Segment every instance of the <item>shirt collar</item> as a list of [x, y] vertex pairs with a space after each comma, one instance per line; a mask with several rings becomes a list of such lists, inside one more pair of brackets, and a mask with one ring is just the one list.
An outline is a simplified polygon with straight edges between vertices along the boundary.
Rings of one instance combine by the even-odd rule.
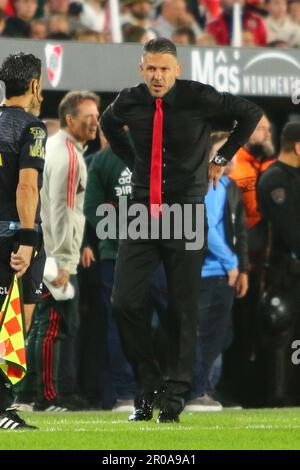
[[[162, 98], [163, 102], [168, 103], [166, 104], [172, 105], [174, 104], [176, 92], [177, 84], [177, 80], [176, 80], [174, 85], [173, 86]], [[145, 83], [143, 84], [147, 100], [148, 101], [151, 103], [154, 103], [156, 99], [156, 97], [152, 96], [149, 91], [147, 86]]]
[[60, 129], [61, 132], [74, 143], [75, 147], [82, 153], [83, 153], [87, 146], [87, 144], [83, 145], [75, 139], [75, 137], [66, 129]]

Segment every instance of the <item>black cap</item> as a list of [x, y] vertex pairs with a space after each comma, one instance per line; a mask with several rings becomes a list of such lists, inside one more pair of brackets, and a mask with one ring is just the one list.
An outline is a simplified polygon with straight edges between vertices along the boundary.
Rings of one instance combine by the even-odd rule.
[[300, 122], [288, 122], [284, 127], [282, 131], [281, 137], [282, 141], [287, 142], [300, 142]]

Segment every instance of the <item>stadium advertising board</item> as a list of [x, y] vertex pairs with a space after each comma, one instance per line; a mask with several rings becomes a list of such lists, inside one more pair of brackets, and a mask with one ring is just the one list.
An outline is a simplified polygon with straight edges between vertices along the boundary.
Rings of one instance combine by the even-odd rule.
[[[42, 59], [44, 69], [43, 71], [44, 89], [49, 90], [87, 89], [102, 92], [116, 92], [125, 87], [130, 86], [141, 81], [138, 64], [141, 52], [141, 46], [136, 44], [109, 44], [83, 43], [72, 41], [62, 42], [24, 40], [0, 38], [0, 62], [10, 53], [18, 51], [31, 52]], [[182, 65], [182, 78], [191, 79], [212, 85], [220, 91], [227, 91], [238, 95], [251, 96], [291, 97], [300, 87], [300, 51], [296, 49], [246, 48], [210, 48], [182, 46], [178, 48], [180, 61]]]

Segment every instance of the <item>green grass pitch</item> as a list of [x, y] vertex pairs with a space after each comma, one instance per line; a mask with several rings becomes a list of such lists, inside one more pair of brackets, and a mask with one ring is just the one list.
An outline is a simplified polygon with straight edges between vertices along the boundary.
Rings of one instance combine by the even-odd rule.
[[154, 419], [150, 422], [136, 423], [128, 423], [126, 413], [99, 412], [49, 413], [21, 413], [22, 417], [30, 424], [38, 425], [39, 431], [6, 431], [0, 430], [0, 450], [34, 450], [41, 449], [100, 450], [123, 450], [127, 449], [136, 450], [176, 450], [229, 449], [300, 449], [300, 408], [286, 408], [284, 409], [234, 410], [211, 413], [182, 413], [180, 424], [157, 424]]

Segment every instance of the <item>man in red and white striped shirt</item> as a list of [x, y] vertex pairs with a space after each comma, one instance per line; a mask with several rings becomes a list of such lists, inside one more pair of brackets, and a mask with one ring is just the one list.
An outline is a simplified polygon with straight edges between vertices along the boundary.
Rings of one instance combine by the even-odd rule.
[[[47, 141], [43, 187], [41, 191], [41, 216], [45, 247], [48, 263], [44, 272], [44, 281], [49, 289], [36, 311], [35, 319], [29, 338], [28, 350], [35, 352], [35, 364], [37, 375], [37, 394], [34, 409], [38, 410], [61, 411], [61, 408], [68, 407], [65, 399], [58, 397], [57, 378], [59, 359], [60, 340], [75, 335], [79, 323], [77, 278], [76, 277], [84, 228], [83, 206], [87, 175], [83, 153], [86, 142], [95, 139], [99, 121], [99, 97], [91, 92], [70, 91], [62, 100], [59, 107], [60, 130]], [[29, 371], [22, 390], [18, 398], [19, 402], [31, 401], [30, 393], [34, 388], [33, 364], [29, 364]], [[47, 266], [52, 266], [53, 273], [48, 271]], [[29, 359], [34, 356], [29, 354]]]

